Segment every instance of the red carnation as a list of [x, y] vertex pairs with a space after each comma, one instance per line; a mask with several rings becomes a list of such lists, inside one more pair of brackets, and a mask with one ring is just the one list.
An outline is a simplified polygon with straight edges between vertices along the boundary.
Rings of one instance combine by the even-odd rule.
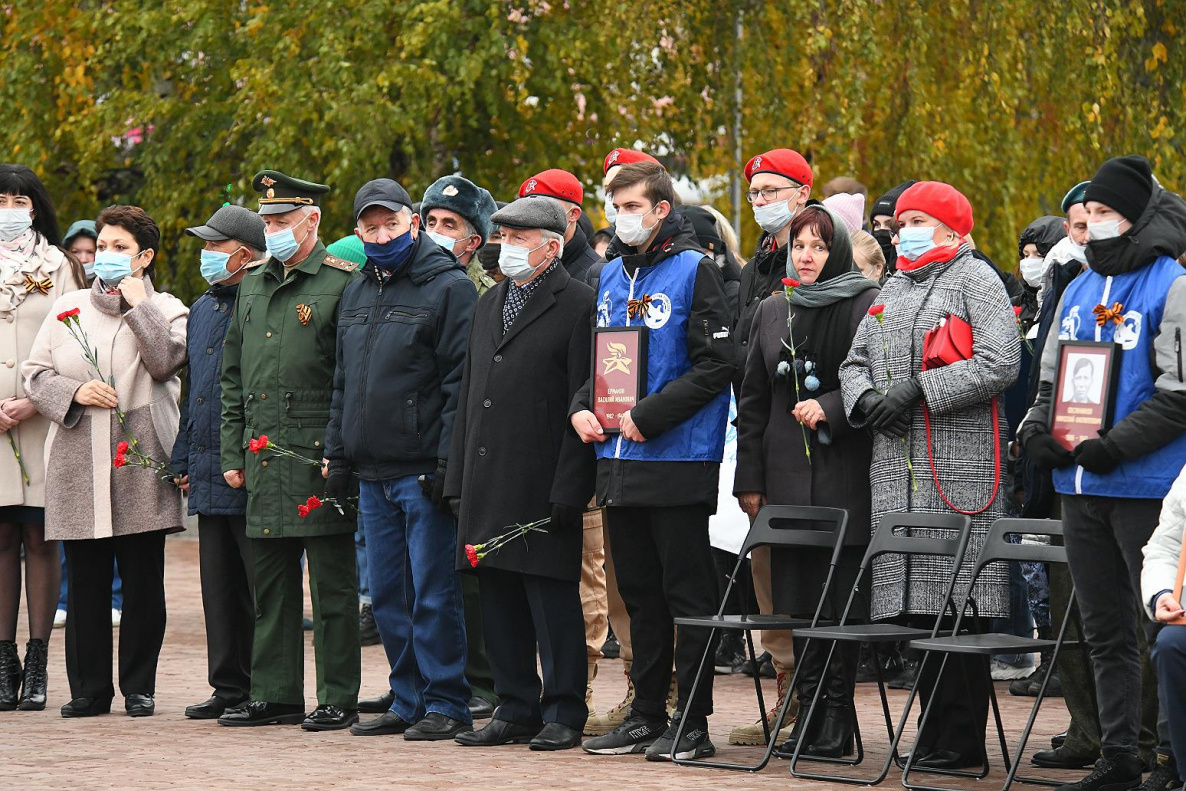
[[113, 463], [115, 468], [119, 468], [126, 465], [127, 461], [124, 452], [120, 451], [122, 452], [118, 452], [114, 459]]
[[320, 507], [324, 504], [316, 495], [311, 495], [306, 502], [307, 507], [310, 511]]
[[126, 441], [120, 441], [117, 445], [117, 454], [126, 454], [129, 448], [129, 443]]
[[791, 289], [799, 287], [801, 284], [801, 282], [793, 278], [787, 277], [782, 279], [783, 285]]
[[465, 544], [465, 550], [466, 556], [472, 568], [473, 567], [478, 567], [480, 560], [476, 548], [471, 544]]
[[298, 514], [301, 518], [308, 516], [310, 510], [308, 506], [304, 504], [302, 504], [297, 507]]
[[257, 454], [268, 447], [269, 441], [266, 435], [262, 435], [257, 439], [253, 439], [249, 441], [248, 449], [253, 453]]
[[1023, 309], [1022, 306], [1014, 306], [1013, 309], [1015, 316], [1020, 317], [1021, 314]]
[[75, 308], [56, 315], [58, 320], [68, 324], [69, 324], [71, 319], [78, 316], [80, 313], [80, 308]]
[[885, 304], [877, 304], [870, 307], [868, 311], [868, 315], [873, 316], [878, 316], [884, 312], [885, 308]]

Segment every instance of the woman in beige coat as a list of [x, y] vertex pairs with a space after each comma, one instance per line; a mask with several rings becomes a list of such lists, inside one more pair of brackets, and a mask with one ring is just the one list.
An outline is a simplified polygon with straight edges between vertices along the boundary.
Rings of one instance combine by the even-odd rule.
[[[45, 708], [47, 643], [50, 637], [60, 575], [58, 542], [46, 540], [44, 529], [44, 483], [43, 450], [49, 423], [26, 396], [19, 372], [28, 356], [40, 326], [57, 298], [82, 286], [81, 275], [57, 246], [59, 235], [53, 207], [45, 188], [35, 174], [24, 166], [0, 164], [0, 431], [7, 435], [0, 437], [0, 710], [39, 710]], [[22, 664], [16, 641], [22, 582], [21, 550], [22, 546], [29, 636]]]
[[[155, 460], [168, 461], [178, 428], [180, 383], [177, 374], [186, 359], [186, 307], [172, 295], [154, 290], [151, 280], [152, 262], [159, 244], [159, 229], [149, 216], [136, 206], [111, 206], [99, 215], [95, 282], [91, 288], [59, 298], [39, 332], [30, 358], [22, 368], [32, 402], [53, 422], [46, 445], [46, 536], [65, 541], [68, 566], [67, 672], [73, 699], [61, 709], [64, 718], [109, 713], [112, 698], [112, 630], [109, 606], [113, 559], [118, 561], [125, 591], [119, 655], [119, 682], [129, 716], [148, 716], [154, 712], [156, 668], [165, 628], [164, 536], [183, 529], [181, 496], [168, 474], [137, 466], [113, 467], [119, 442], [131, 440], [117, 419], [116, 406], [122, 409], [128, 432], [138, 440], [140, 451]], [[74, 309], [80, 310], [77, 320], [96, 352], [103, 377], [113, 376], [114, 388], [97, 377], [68, 329], [56, 316]]]

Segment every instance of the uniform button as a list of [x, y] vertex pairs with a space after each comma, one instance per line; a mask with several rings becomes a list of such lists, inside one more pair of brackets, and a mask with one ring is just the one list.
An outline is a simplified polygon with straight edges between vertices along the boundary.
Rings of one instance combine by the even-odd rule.
[[744, 340], [746, 341], [742, 341], [741, 345], [743, 346], [747, 346], [748, 344], [748, 340]]
[[206, 451], [206, 447], [203, 445], [199, 445], [198, 447], [198, 451], [199, 453], [203, 453]]
[[10, 359], [5, 362], [6, 367], [11, 368], [12, 368], [16, 365], [15, 360], [11, 359]]
[[200, 396], [198, 396], [196, 400], [196, 403], [200, 405], [204, 403], [204, 397]]
[[321, 442], [319, 440], [314, 442], [315, 447], [319, 447], [321, 446]]
[[493, 359], [494, 359], [494, 362], [501, 362], [503, 358], [501, 354], [496, 354]]
[[265, 528], [262, 532], [266, 535], [270, 534], [270, 529]]
[[607, 501], [607, 505], [612, 505], [613, 503], [613, 499], [608, 499]]
[[213, 350], [214, 351], [213, 347], [208, 347], [205, 352], [209, 355], [213, 354]]
[[268, 338], [272, 337], [272, 333], [273, 332], [269, 331], [267, 333], [266, 331], [265, 337]]
[[266, 461], [262, 461], [261, 464], [263, 467], [267, 467], [268, 465], [268, 461], [264, 460]]
[[478, 452], [479, 456], [485, 456], [486, 454], [486, 449], [483, 447], [479, 447]]
[[487, 399], [483, 401], [483, 406], [487, 408], [491, 407], [491, 400]]
[[414, 405], [412, 404], [414, 403], [412, 399], [407, 399], [406, 401], [406, 405], [410, 406]]
[[6, 323], [13, 323], [14, 319], [14, 318], [11, 314], [7, 314], [5, 318]]
[[266, 400], [267, 398], [266, 393], [261, 393], [259, 397], [260, 397], [261, 400]]

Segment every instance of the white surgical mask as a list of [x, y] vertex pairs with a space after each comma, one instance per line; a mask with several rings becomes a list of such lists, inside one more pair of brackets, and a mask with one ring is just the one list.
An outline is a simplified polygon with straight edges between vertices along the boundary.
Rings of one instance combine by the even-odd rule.
[[643, 225], [643, 218], [655, 210], [657, 206], [642, 214], [619, 214], [616, 219], [615, 231], [618, 238], [625, 244], [632, 246], [637, 246], [646, 242], [653, 231], [657, 222], [648, 227]]
[[32, 224], [31, 210], [25, 208], [5, 208], [0, 210], [0, 241], [10, 241], [18, 237], [30, 228]]
[[1115, 238], [1121, 235], [1119, 228], [1119, 220], [1106, 220], [1108, 221], [1092, 222], [1088, 222], [1088, 233], [1089, 241], [1100, 241]]
[[610, 196], [607, 196], [605, 202], [605, 208], [604, 210], [607, 222], [612, 225], [615, 224], [617, 216], [617, 211], [613, 204]]
[[448, 252], [453, 253], [455, 244], [460, 240], [432, 231], [425, 231], [430, 239]]
[[765, 232], [773, 234], [783, 229], [794, 218], [794, 213], [790, 207], [790, 199], [782, 201], [752, 206], [755, 220]]
[[536, 270], [529, 262], [529, 257], [531, 253], [545, 246], [547, 241], [536, 248], [528, 248], [503, 242], [499, 252], [499, 267], [503, 274], [517, 282], [522, 282], [528, 279]]
[[1040, 288], [1043, 275], [1045, 271], [1045, 261], [1041, 258], [1024, 258], [1020, 260], [1020, 270], [1023, 280], [1031, 287], [1036, 289]]
[[1073, 240], [1070, 239], [1068, 252], [1073, 259], [1078, 261], [1081, 263], [1086, 264], [1086, 246], [1075, 243]]

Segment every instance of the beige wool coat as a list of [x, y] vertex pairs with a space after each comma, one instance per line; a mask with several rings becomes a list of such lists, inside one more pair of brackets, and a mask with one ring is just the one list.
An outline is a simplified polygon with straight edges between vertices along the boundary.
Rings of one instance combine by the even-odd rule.
[[[38, 332], [56, 300], [64, 294], [78, 289], [70, 263], [62, 252], [39, 235], [31, 234], [26, 243], [0, 253], [0, 400], [27, 397], [20, 366], [29, 356]], [[11, 432], [21, 454], [29, 484], [24, 484], [19, 465], [7, 437], [0, 431], [0, 506], [44, 507], [44, 449], [51, 422], [41, 414], [36, 414], [18, 424]]]
[[186, 360], [186, 325], [188, 310], [182, 302], [168, 293], [156, 292], [146, 278], [147, 300], [131, 310], [120, 294], [107, 294], [98, 280], [90, 290], [70, 293], [58, 299], [41, 327], [30, 356], [22, 369], [29, 395], [41, 413], [53, 421], [46, 445], [46, 539], [67, 540], [102, 538], [163, 530], [172, 532], [184, 529], [181, 492], [150, 470], [128, 466], [115, 470], [113, 463], [117, 442], [127, 439], [113, 410], [76, 404], [72, 397], [83, 383], [95, 377], [78, 344], [56, 315], [78, 307], [83, 330], [97, 349], [102, 374], [114, 376], [116, 392], [131, 432], [138, 440], [142, 451], [157, 460], [168, 462], [178, 430], [180, 386], [178, 373]]

